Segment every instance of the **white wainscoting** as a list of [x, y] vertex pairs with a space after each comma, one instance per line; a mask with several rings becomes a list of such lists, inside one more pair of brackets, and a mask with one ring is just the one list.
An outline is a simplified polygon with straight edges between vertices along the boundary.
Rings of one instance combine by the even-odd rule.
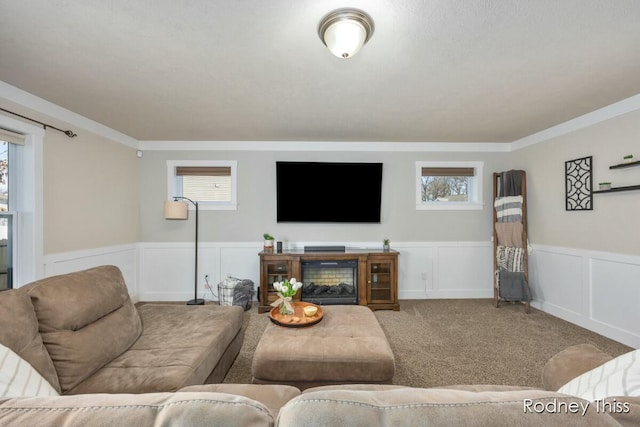
[[635, 348], [640, 348], [640, 261], [640, 257], [625, 255], [550, 246], [534, 245], [530, 258], [530, 282], [533, 298], [532, 306], [541, 310]]
[[[193, 243], [170, 243], [140, 243], [140, 269], [138, 293], [139, 301], [179, 301], [193, 299], [194, 295], [195, 264]], [[217, 243], [200, 243], [198, 253], [198, 298], [202, 298], [203, 294], [207, 300], [217, 300], [217, 284], [229, 276], [252, 280], [258, 287], [260, 278], [259, 258], [258, 254], [262, 247], [262, 242], [230, 243], [221, 242]], [[208, 276], [208, 281], [216, 295], [205, 289], [205, 275]]]
[[[391, 246], [399, 252], [399, 299], [451, 298], [489, 298], [493, 297], [492, 282], [492, 247], [490, 242], [403, 242]], [[141, 243], [140, 270], [138, 296], [143, 301], [177, 301], [193, 298], [194, 288], [194, 258], [193, 243]], [[216, 291], [216, 285], [227, 276], [250, 279], [258, 286], [260, 278], [258, 251], [262, 250], [262, 242], [232, 243], [219, 242], [215, 243], [201, 243], [199, 247], [199, 258], [198, 297], [205, 293], [207, 299], [215, 299], [204, 287], [204, 276], [208, 274], [210, 283]], [[289, 243], [288, 248], [302, 248], [306, 245], [345, 245], [350, 248], [379, 248], [381, 244], [368, 242], [299, 242]]]
[[130, 295], [134, 301], [136, 300], [138, 279], [138, 264], [137, 260], [138, 248], [138, 244], [125, 245], [97, 248], [93, 249], [46, 255], [44, 257], [44, 277], [48, 277], [86, 269], [97, 266], [104, 265], [115, 265], [121, 270]]
[[399, 299], [440, 299], [463, 298], [493, 298], [493, 281], [492, 277], [493, 265], [492, 257], [493, 247], [491, 242], [401, 242], [391, 246], [400, 252], [399, 261]]

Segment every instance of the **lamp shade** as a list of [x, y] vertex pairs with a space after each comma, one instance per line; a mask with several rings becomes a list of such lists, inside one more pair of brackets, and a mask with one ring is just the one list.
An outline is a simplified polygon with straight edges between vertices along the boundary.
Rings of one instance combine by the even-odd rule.
[[165, 219], [185, 220], [188, 219], [188, 203], [184, 201], [164, 201], [164, 215]]
[[356, 54], [372, 35], [373, 31], [373, 21], [365, 12], [355, 9], [341, 9], [333, 12], [326, 16], [321, 22], [318, 31], [320, 38], [330, 51], [334, 55], [340, 58], [349, 58]]

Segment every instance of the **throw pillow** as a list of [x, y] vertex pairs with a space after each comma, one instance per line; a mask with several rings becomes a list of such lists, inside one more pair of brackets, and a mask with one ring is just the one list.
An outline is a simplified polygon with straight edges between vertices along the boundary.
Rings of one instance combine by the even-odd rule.
[[622, 355], [605, 363], [604, 364], [573, 379], [559, 389], [558, 393], [573, 395], [590, 401], [601, 400], [607, 397], [614, 396], [640, 396], [640, 349]]
[[48, 396], [58, 396], [59, 394], [31, 365], [6, 346], [0, 344], [0, 398], [23, 397]]

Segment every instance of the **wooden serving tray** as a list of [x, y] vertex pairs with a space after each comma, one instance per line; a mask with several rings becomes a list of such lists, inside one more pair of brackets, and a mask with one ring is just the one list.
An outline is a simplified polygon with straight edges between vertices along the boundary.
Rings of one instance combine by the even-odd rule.
[[[321, 307], [311, 303], [305, 302], [291, 302], [294, 309], [294, 313], [290, 315], [283, 315], [279, 313], [280, 307], [273, 307], [269, 313], [269, 317], [273, 323], [280, 326], [287, 327], [304, 327], [313, 325], [321, 321], [323, 317], [323, 311]], [[317, 314], [310, 318], [304, 315], [303, 308], [307, 306], [314, 306], [318, 308]]]

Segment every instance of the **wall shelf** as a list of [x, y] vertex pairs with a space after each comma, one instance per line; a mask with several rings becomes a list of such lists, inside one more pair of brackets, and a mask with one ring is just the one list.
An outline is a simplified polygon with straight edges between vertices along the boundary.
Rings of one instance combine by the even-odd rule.
[[[636, 190], [640, 190], [640, 185], [631, 185], [633, 186], [628, 186], [614, 187], [607, 190], [599, 190], [593, 191], [593, 194], [609, 193], [616, 192], [632, 191]], [[627, 168], [631, 167], [640, 166], [640, 161], [633, 161], [635, 162], [624, 163], [613, 165], [609, 167], [610, 170]]]
[[627, 163], [623, 163], [610, 166], [609, 169], [619, 169], [637, 166], [640, 166], [640, 161], [635, 161], [633, 162]]
[[631, 185], [633, 186], [614, 187], [610, 189], [606, 190], [598, 190], [592, 192], [595, 194], [605, 193], [620, 192], [627, 191], [640, 190], [640, 185]]

